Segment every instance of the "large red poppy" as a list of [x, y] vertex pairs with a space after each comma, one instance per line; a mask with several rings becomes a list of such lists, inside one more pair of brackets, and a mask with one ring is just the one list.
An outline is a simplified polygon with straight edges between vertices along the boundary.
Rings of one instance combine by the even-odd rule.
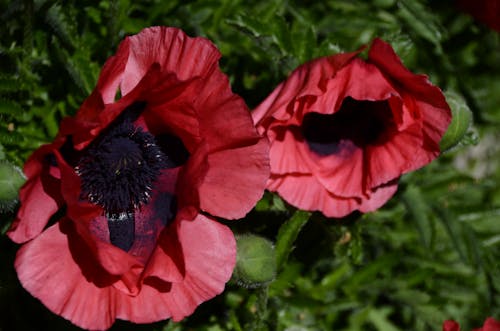
[[[473, 331], [500, 331], [500, 322], [496, 321], [494, 318], [490, 317], [485, 320], [485, 321], [482, 328], [473, 329]], [[452, 320], [448, 320], [443, 323], [442, 331], [460, 331], [460, 327], [458, 323]]]
[[451, 112], [441, 91], [429, 83], [425, 76], [413, 74], [405, 68], [391, 47], [380, 39], [376, 39], [371, 46], [366, 62], [358, 57], [359, 52], [342, 54], [316, 59], [299, 67], [251, 113], [259, 131], [270, 139], [271, 178], [268, 183], [268, 189], [277, 192], [292, 205], [305, 210], [318, 210], [330, 217], [342, 217], [355, 210], [365, 212], [375, 210], [385, 203], [396, 191], [398, 178], [403, 174], [427, 164], [439, 154], [439, 142], [451, 119]]
[[234, 219], [243, 217], [262, 195], [269, 174], [268, 142], [257, 134], [245, 102], [231, 91], [227, 77], [218, 68], [219, 51], [205, 38], [190, 38], [176, 28], [152, 27], [122, 41], [116, 54], [107, 61], [102, 70], [96, 87], [74, 117], [64, 119], [55, 141], [36, 150], [24, 166], [28, 180], [20, 192], [21, 208], [8, 234], [12, 240], [23, 244], [18, 253], [15, 265], [21, 284], [52, 311], [87, 329], [107, 329], [117, 318], [139, 323], [147, 323], [169, 318], [177, 321], [192, 313], [200, 303], [220, 293], [231, 275], [235, 262], [235, 239], [230, 229], [211, 216]]

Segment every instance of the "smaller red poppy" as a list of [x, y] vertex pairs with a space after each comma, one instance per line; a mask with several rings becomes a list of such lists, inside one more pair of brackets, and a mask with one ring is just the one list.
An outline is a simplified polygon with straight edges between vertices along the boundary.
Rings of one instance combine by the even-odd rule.
[[405, 68], [389, 44], [375, 38], [365, 61], [358, 57], [359, 52], [342, 54], [316, 59], [299, 67], [283, 82], [253, 111], [252, 116], [260, 133], [268, 137], [270, 144], [271, 176], [267, 186], [269, 190], [277, 192], [292, 205], [305, 210], [318, 210], [329, 217], [342, 217], [357, 209], [363, 212], [373, 211], [383, 205], [396, 191], [399, 177], [428, 163], [439, 155], [439, 142], [451, 120], [451, 112], [440, 89], [430, 84], [426, 76], [413, 74]]

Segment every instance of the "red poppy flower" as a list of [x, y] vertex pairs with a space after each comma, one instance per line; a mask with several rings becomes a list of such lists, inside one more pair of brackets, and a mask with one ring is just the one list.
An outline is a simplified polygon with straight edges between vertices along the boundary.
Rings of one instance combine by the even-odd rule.
[[398, 178], [403, 174], [427, 164], [439, 154], [439, 142], [451, 119], [451, 112], [441, 91], [429, 83], [425, 76], [413, 74], [405, 68], [391, 47], [380, 39], [376, 39], [369, 50], [367, 61], [357, 57], [359, 52], [341, 54], [317, 59], [299, 67], [264, 100], [254, 111], [252, 115], [259, 131], [270, 139], [271, 178], [268, 183], [268, 189], [277, 192], [292, 205], [305, 210], [318, 210], [330, 217], [342, 217], [355, 210], [365, 212], [375, 210], [385, 203], [396, 191]]
[[73, 118], [64, 119], [54, 142], [36, 150], [24, 166], [28, 181], [20, 192], [21, 206], [16, 220], [9, 232], [10, 239], [20, 243], [32, 240], [21, 247], [14, 264], [22, 285], [50, 309], [81, 327], [91, 329], [108, 329], [117, 318], [143, 324], [169, 318], [177, 321], [192, 313], [196, 306], [222, 292], [233, 270], [236, 251], [234, 235], [229, 228], [215, 221], [212, 216], [234, 219], [243, 217], [262, 195], [269, 172], [267, 141], [258, 135], [243, 100], [231, 92], [228, 80], [218, 67], [219, 51], [205, 38], [190, 38], [176, 28], [153, 27], [125, 39], [120, 45], [116, 55], [108, 59], [102, 70], [96, 88]]
[[[491, 317], [490, 317], [485, 320], [485, 321], [482, 328], [473, 329], [473, 331], [500, 331], [500, 322]], [[445, 331], [460, 331], [460, 327], [458, 323], [452, 320], [448, 320], [443, 323], [443, 327], [442, 330]]]

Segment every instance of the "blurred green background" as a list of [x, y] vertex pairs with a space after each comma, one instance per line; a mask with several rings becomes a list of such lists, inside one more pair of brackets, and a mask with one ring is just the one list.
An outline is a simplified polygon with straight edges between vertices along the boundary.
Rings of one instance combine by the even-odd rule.
[[[214, 42], [222, 52], [221, 68], [230, 78], [233, 90], [242, 96], [250, 107], [254, 107], [298, 65], [316, 57], [354, 50], [378, 36], [389, 42], [411, 71], [429, 75], [431, 81], [446, 91], [453, 109], [471, 109], [474, 124], [465, 128], [462, 141], [427, 167], [403, 177], [397, 195], [379, 211], [363, 215], [355, 214], [341, 220], [326, 219], [318, 214], [295, 214], [304, 225], [287, 261], [281, 265], [274, 282], [260, 289], [246, 289], [231, 280], [223, 294], [199, 307], [194, 314], [180, 323], [160, 322], [149, 325], [137, 325], [118, 321], [112, 330], [284, 330], [289, 331], [344, 330], [355, 331], [440, 330], [443, 320], [452, 318], [460, 322], [464, 331], [480, 326], [487, 316], [500, 317], [500, 64], [500, 35], [458, 10], [453, 1], [410, 0], [248, 1], [236, 0], [206, 1], [85, 1], [11, 1], [1, 0], [0, 8], [0, 162], [21, 166], [32, 151], [55, 136], [62, 117], [73, 114], [93, 89], [101, 67], [124, 37], [152, 25], [177, 26], [192, 36], [205, 36]], [[19, 285], [13, 266], [17, 246], [4, 235], [16, 212], [3, 207], [0, 223], [0, 330], [77, 330], [70, 323], [51, 313]], [[281, 225], [295, 212], [276, 196], [267, 193], [255, 209], [242, 221], [228, 223], [236, 233], [256, 233], [275, 242]]]

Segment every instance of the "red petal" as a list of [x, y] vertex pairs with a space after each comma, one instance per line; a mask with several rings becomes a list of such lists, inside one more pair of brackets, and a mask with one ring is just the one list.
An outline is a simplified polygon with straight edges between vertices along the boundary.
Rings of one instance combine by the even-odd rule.
[[257, 144], [246, 146], [236, 147], [231, 149], [223, 150], [208, 155], [208, 170], [199, 188], [199, 196], [201, 209], [213, 215], [230, 219], [242, 218], [255, 204], [262, 196], [264, 192], [265, 185], [269, 175], [268, 154], [268, 141], [263, 137]]
[[426, 75], [418, 75], [414, 74], [405, 67], [390, 45], [377, 37], [373, 42], [369, 52], [369, 62], [373, 63], [388, 76], [388, 79], [394, 80], [397, 88], [409, 93], [414, 97], [418, 99], [426, 102], [436, 107], [449, 111], [449, 107], [440, 89], [430, 84]]
[[[180, 221], [170, 228], [171, 233], [163, 237], [166, 240], [174, 239], [179, 243], [173, 246], [168, 241], [162, 244], [166, 250], [161, 254], [155, 254], [144, 284], [136, 296], [131, 296], [115, 289], [117, 278], [105, 273], [87, 253], [87, 247], [76, 232], [69, 221], [64, 221], [52, 226], [34, 240], [24, 246], [19, 250], [15, 265], [21, 283], [31, 294], [39, 299], [52, 311], [70, 320], [80, 327], [99, 330], [109, 328], [116, 317], [138, 323], [148, 323], [171, 317], [177, 321], [192, 313], [199, 304], [222, 292], [232, 273], [236, 258], [236, 246], [234, 237], [229, 228], [200, 214], [192, 221]], [[165, 273], [165, 268], [176, 267], [171, 258], [183, 259], [184, 271], [176, 275]], [[166, 275], [175, 283], [168, 284], [162, 280]]]
[[60, 191], [60, 176], [55, 166], [51, 166], [45, 159], [56, 147], [53, 143], [41, 147], [33, 153], [25, 164], [24, 171], [28, 179], [20, 191], [20, 196], [21, 206], [13, 223], [7, 234], [14, 242], [21, 243], [29, 240], [40, 234], [48, 222], [50, 218], [59, 208], [63, 201]]
[[341, 140], [338, 147], [341, 152], [324, 157], [314, 155], [314, 152], [310, 152], [311, 157], [315, 165], [313, 172], [319, 182], [330, 192], [338, 196], [348, 198], [361, 198], [368, 193], [365, 187], [365, 168], [366, 157], [363, 149], [358, 147], [349, 140]]
[[178, 201], [178, 209], [177, 218], [186, 219], [193, 219], [197, 214], [200, 208], [200, 196], [199, 187], [203, 181], [208, 169], [207, 152], [208, 146], [202, 141], [192, 153], [185, 165], [183, 165], [180, 173], [176, 190]]
[[291, 173], [310, 174], [312, 170], [309, 166], [310, 162], [310, 153], [307, 147], [303, 148], [305, 143], [298, 127], [284, 127], [275, 126], [267, 133], [271, 140], [270, 153], [270, 165], [273, 174], [284, 174]]
[[365, 62], [358, 58], [355, 58], [348, 64], [338, 71], [335, 77], [328, 81], [327, 85], [327, 89], [323, 95], [319, 96], [317, 102], [312, 105], [309, 111], [312, 111], [324, 114], [331, 114], [339, 110], [345, 98], [349, 96], [356, 100], [379, 101], [386, 100], [398, 93], [388, 80], [384, 77], [379, 69], [372, 64]]
[[432, 153], [436, 156], [439, 154], [439, 143], [441, 139], [449, 125], [451, 121], [451, 114], [449, 109], [445, 109], [437, 108], [433, 106], [420, 101], [416, 101], [416, 104], [419, 108], [423, 121], [423, 127], [422, 129], [425, 137], [424, 144], [424, 148]]
[[[155, 249], [149, 260], [146, 268], [143, 274], [144, 280], [150, 277], [154, 277], [166, 283], [183, 281], [185, 273], [185, 268], [182, 247], [179, 242], [176, 234], [175, 229], [166, 228], [158, 239]], [[175, 225], [171, 225], [171, 227], [175, 227]]]
[[99, 77], [95, 90], [99, 92], [102, 97], [103, 102], [106, 104], [113, 103], [115, 99], [119, 85], [123, 79], [126, 64], [129, 57], [130, 47], [130, 40], [127, 38], [121, 42], [115, 55], [108, 58], [101, 71]]
[[171, 74], [166, 76], [155, 86], [145, 93], [143, 97], [147, 102], [147, 108], [142, 115], [148, 131], [155, 135], [167, 133], [175, 135], [181, 139], [188, 151], [192, 152], [201, 141], [200, 132], [199, 110], [193, 103], [194, 99], [198, 98], [203, 84], [206, 82], [200, 78], [196, 78], [186, 81], [179, 81], [175, 75]]
[[[115, 320], [115, 303], [112, 296], [113, 287], [97, 286], [91, 281], [99, 272], [85, 276], [79, 266], [75, 261], [68, 243], [68, 237], [63, 233], [62, 225], [58, 223], [50, 227], [37, 238], [21, 247], [16, 258], [15, 265], [19, 279], [24, 288], [39, 300], [53, 312], [71, 321], [82, 328], [97, 330], [103, 330], [109, 328]], [[108, 279], [103, 283], [109, 283]]]
[[256, 144], [259, 138], [245, 102], [238, 96], [232, 93], [227, 76], [217, 68], [207, 77], [203, 84], [203, 88], [198, 91], [193, 107], [198, 110], [200, 131], [199, 133], [207, 142], [210, 152]]
[[369, 199], [351, 198], [343, 198], [335, 195], [324, 188], [317, 180], [315, 176], [299, 175], [276, 176], [272, 176], [268, 184], [269, 190], [278, 192], [281, 197], [292, 205], [298, 208], [311, 211], [321, 211], [326, 217], [343, 217], [356, 210], [367, 212], [375, 210], [387, 202], [397, 190], [397, 184], [393, 183], [389, 184], [385, 187], [379, 188], [372, 192]]
[[272, 117], [281, 121], [286, 120], [291, 117], [294, 110], [293, 107], [297, 99], [306, 96], [316, 96], [324, 94], [326, 82], [330, 79], [347, 63], [359, 53], [359, 52], [346, 53], [338, 54], [333, 56], [316, 59], [300, 66], [294, 70], [287, 80], [283, 82], [260, 104], [253, 110], [252, 115], [254, 122], [260, 126], [267, 127]]
[[[128, 253], [136, 257], [145, 264], [149, 260], [151, 255], [157, 246], [158, 238], [164, 227], [174, 220], [176, 211], [175, 190], [179, 168], [173, 168], [169, 169], [164, 169], [157, 180], [153, 189], [151, 200], [146, 204], [142, 206], [135, 213], [135, 237], [134, 242]], [[106, 241], [108, 241], [109, 235], [106, 235]], [[106, 219], [105, 224], [108, 224]]]
[[445, 331], [460, 331], [460, 328], [458, 323], [452, 320], [447, 320], [443, 323], [443, 327], [442, 330]]
[[491, 317], [490, 317], [485, 320], [485, 321], [482, 329], [476, 330], [479, 331], [500, 331], [500, 322]]
[[[184, 261], [185, 274], [183, 279], [170, 285], [163, 282], [150, 282], [146, 279], [142, 290], [137, 297], [121, 296], [120, 308], [117, 317], [139, 323], [148, 323], [159, 320], [171, 315], [174, 321], [178, 321], [191, 314], [200, 303], [212, 298], [223, 291], [225, 284], [231, 276], [236, 260], [236, 245], [233, 233], [229, 228], [202, 215], [198, 215], [193, 221], [178, 221], [175, 227], [167, 229], [167, 231], [177, 231], [177, 240], [182, 249], [182, 253], [175, 246], [168, 246], [176, 250], [172, 252], [166, 250], [161, 255], [155, 255], [156, 260], [151, 274], [162, 275], [164, 271], [158, 270], [154, 272], [155, 267], [162, 268], [162, 260], [169, 264], [171, 260], [167, 257], [182, 254]], [[168, 239], [169, 235], [163, 238]]]
[[412, 127], [408, 127], [405, 131], [395, 133], [390, 139], [379, 145], [368, 146], [365, 151], [366, 163], [366, 184], [368, 188], [373, 188], [399, 177], [403, 174], [413, 170], [417, 169], [426, 164], [436, 157], [436, 154], [431, 154], [422, 149], [422, 134], [418, 124], [414, 124]]
[[127, 38], [127, 43], [129, 43], [129, 55], [121, 85], [122, 96], [128, 94], [137, 84], [149, 69], [152, 64], [156, 63], [160, 64], [162, 72], [175, 72], [180, 80], [185, 80], [197, 76], [205, 76], [217, 64], [220, 54], [215, 47], [209, 40], [200, 37], [194, 38], [190, 38], [180, 30], [176, 28], [158, 27], [153, 27], [142, 30], [139, 34]]

